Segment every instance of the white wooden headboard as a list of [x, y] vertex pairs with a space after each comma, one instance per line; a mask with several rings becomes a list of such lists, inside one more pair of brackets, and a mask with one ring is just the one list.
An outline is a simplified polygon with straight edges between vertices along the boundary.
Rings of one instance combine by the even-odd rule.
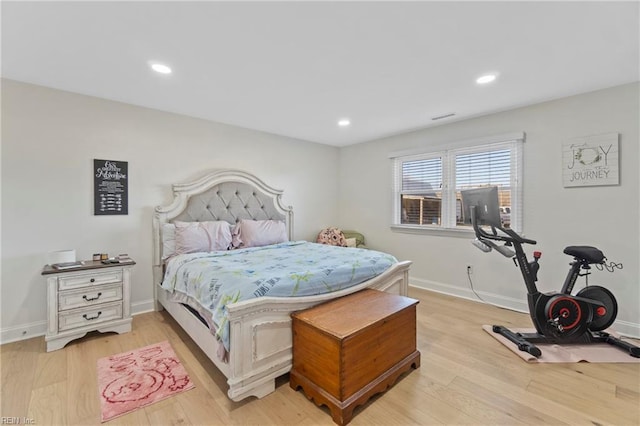
[[176, 220], [186, 222], [208, 221], [221, 220], [234, 224], [242, 219], [265, 220], [269, 219], [285, 221], [289, 239], [293, 240], [293, 211], [291, 206], [283, 206], [281, 198], [282, 190], [274, 189], [252, 174], [243, 171], [230, 169], [220, 169], [212, 172], [193, 182], [172, 185], [174, 199], [169, 205], [155, 207], [153, 222], [154, 253], [153, 258], [154, 292], [154, 299], [156, 294], [156, 287], [163, 280], [162, 256], [162, 242], [161, 233], [162, 225]]

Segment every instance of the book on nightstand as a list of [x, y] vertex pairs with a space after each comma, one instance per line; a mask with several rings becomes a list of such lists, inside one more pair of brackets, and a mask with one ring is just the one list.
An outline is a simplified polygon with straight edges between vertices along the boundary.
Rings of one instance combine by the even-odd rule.
[[53, 264], [50, 266], [54, 269], [60, 270], [77, 268], [78, 267], [84, 266], [84, 262], [82, 261], [75, 261], [73, 262], [65, 262]]

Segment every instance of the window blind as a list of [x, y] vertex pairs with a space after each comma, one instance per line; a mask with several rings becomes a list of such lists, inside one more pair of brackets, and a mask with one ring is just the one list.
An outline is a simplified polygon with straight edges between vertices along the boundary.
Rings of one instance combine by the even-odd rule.
[[389, 156], [394, 162], [393, 225], [437, 227], [442, 229], [464, 228], [469, 226], [462, 222], [462, 208], [460, 191], [485, 186], [498, 186], [502, 225], [520, 231], [522, 230], [522, 145], [524, 141], [524, 132], [482, 139], [483, 144], [477, 143], [467, 146], [454, 145], [448, 149], [419, 153], [413, 150], [409, 156], [399, 152]]

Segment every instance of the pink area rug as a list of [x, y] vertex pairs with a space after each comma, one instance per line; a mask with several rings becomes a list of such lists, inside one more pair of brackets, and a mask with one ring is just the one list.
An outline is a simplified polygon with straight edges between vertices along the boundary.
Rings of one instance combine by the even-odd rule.
[[[492, 332], [492, 325], [482, 325], [483, 330], [525, 361], [535, 363], [574, 363], [579, 362], [602, 363], [640, 363], [640, 358], [636, 358], [629, 355], [626, 351], [606, 343], [586, 344], [567, 344], [563, 345], [553, 344], [536, 344], [543, 354], [538, 358], [524, 351], [520, 351], [516, 345], [500, 334]], [[510, 330], [517, 333], [533, 333], [536, 329], [514, 328]], [[638, 345], [637, 341], [629, 338], [628, 342]], [[614, 336], [618, 337], [620, 336], [610, 330], [606, 331]]]
[[194, 387], [186, 371], [168, 342], [164, 341], [160, 343], [99, 359], [97, 363], [98, 369], [98, 376], [99, 396], [101, 404], [101, 417], [102, 423]]

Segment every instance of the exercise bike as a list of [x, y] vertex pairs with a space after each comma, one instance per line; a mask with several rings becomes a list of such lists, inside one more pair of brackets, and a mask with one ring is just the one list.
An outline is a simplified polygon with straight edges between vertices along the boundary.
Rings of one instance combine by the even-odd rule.
[[[520, 270], [525, 282], [530, 316], [536, 329], [536, 333], [517, 333], [499, 325], [493, 325], [492, 330], [516, 344], [519, 350], [540, 358], [542, 352], [535, 344], [546, 343], [556, 344], [573, 343], [607, 343], [625, 350], [633, 357], [640, 358], [640, 348], [622, 340], [604, 331], [615, 321], [617, 314], [617, 302], [614, 296], [608, 289], [598, 285], [584, 287], [574, 295], [571, 294], [578, 277], [590, 275], [591, 265], [605, 265], [606, 258], [601, 250], [590, 246], [569, 246], [564, 249], [564, 253], [573, 257], [570, 268], [560, 292], [540, 293], [536, 285], [539, 262], [542, 253], [538, 251], [533, 252], [533, 260], [529, 261], [523, 249], [523, 244], [537, 244], [534, 240], [524, 238], [511, 229], [502, 227], [499, 213], [497, 187], [489, 187], [462, 191], [463, 203], [471, 220], [476, 237], [472, 243], [484, 252], [497, 251], [506, 257], [511, 258]], [[483, 230], [482, 225], [490, 227], [490, 232]], [[496, 241], [505, 243], [500, 246]]]

